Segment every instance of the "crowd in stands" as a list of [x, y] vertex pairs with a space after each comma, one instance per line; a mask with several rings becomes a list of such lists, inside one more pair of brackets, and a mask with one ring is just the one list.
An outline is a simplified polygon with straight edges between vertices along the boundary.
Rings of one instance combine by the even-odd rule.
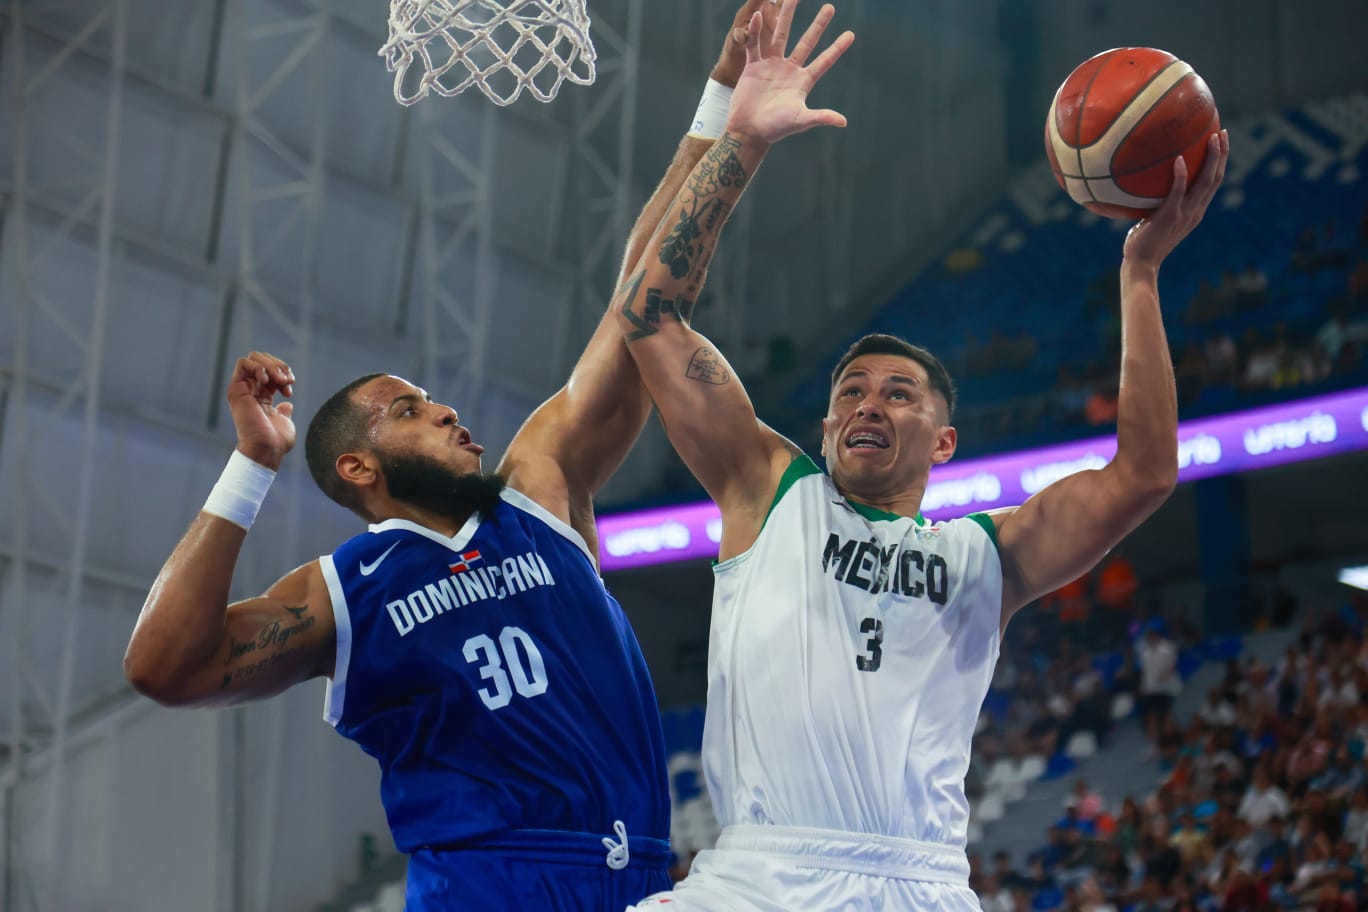
[[[1187, 412], [1238, 407], [1238, 397], [1292, 396], [1345, 382], [1355, 382], [1368, 371], [1368, 205], [1356, 241], [1342, 238], [1334, 220], [1306, 228], [1273, 282], [1258, 261], [1200, 278], [1190, 298], [1166, 306], [1180, 403]], [[1119, 316], [1115, 274], [1107, 271], [1087, 289], [1084, 319], [1098, 324], [1098, 336], [1084, 359], [1060, 357], [1054, 386], [1045, 395], [1021, 397], [965, 416], [975, 434], [993, 438], [1027, 435], [1048, 427], [1058, 430], [1115, 424], [1118, 386]], [[1009, 335], [994, 330], [985, 343], [971, 336], [951, 364], [962, 375], [1013, 372], [1032, 366], [1043, 343], [1026, 330]]]
[[[1059, 817], [1048, 826], [1044, 843], [1015, 864], [1008, 853], [973, 860], [973, 883], [986, 912], [1059, 909], [1098, 912], [1172, 912], [1195, 909], [1246, 912], [1299, 909], [1338, 912], [1368, 908], [1368, 600], [1360, 596], [1305, 629], [1277, 663], [1228, 658], [1223, 678], [1188, 721], [1180, 722], [1161, 704], [1154, 745], [1159, 772], [1157, 781], [1128, 795], [1101, 795], [1079, 778]], [[1014, 725], [1009, 750], [1058, 748], [1039, 721], [1042, 693], [1087, 679], [1093, 666], [1063, 637], [1052, 652], [1025, 636], [1010, 661], [1033, 670], [1016, 672], [1015, 687], [1027, 691], [1037, 716]], [[1143, 695], [1143, 646], [1170, 640], [1173, 653], [1182, 653], [1197, 637], [1195, 630], [1146, 628], [1146, 633], [1105, 687], [1113, 699], [1129, 691]]]

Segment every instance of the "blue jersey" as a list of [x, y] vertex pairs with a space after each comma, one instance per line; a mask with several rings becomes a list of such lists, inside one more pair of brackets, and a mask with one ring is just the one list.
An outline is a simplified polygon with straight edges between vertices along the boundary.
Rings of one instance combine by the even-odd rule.
[[492, 517], [473, 516], [453, 538], [404, 520], [389, 520], [348, 541], [321, 562], [338, 627], [336, 666], [327, 694], [325, 719], [378, 760], [382, 773], [382, 798], [397, 847], [409, 854], [421, 848], [472, 846], [508, 830], [531, 830], [610, 834], [621, 820], [629, 835], [668, 840], [669, 802], [661, 723], [645, 661], [623, 611], [604, 587], [581, 535], [516, 490], [505, 489]]

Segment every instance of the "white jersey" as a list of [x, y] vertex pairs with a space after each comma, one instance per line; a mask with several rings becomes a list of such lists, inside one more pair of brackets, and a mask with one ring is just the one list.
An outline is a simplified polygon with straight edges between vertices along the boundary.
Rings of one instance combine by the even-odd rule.
[[975, 725], [999, 655], [1002, 575], [991, 518], [980, 514], [937, 525], [848, 502], [810, 459], [801, 456], [786, 471], [760, 535], [748, 551], [717, 565], [710, 640], [708, 700], [703, 745], [704, 771], [718, 821], [723, 825], [768, 824], [890, 836], [964, 848], [969, 814], [964, 784]]

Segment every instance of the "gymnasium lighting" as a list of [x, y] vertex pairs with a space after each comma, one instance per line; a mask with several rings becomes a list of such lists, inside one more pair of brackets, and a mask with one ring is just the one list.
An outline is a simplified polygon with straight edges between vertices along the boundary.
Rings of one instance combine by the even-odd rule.
[[1340, 570], [1337, 578], [1339, 582], [1363, 590], [1368, 590], [1368, 565], [1360, 565], [1362, 566], [1347, 567]]

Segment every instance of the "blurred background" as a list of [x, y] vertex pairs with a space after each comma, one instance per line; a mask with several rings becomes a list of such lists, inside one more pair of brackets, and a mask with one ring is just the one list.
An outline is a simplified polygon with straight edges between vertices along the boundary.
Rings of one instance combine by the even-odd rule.
[[[1116, 45], [1161, 46], [1191, 63], [1210, 85], [1233, 140], [1229, 175], [1204, 224], [1166, 263], [1161, 285], [1186, 429], [1185, 484], [1096, 571], [1025, 611], [1010, 626], [969, 774], [975, 884], [987, 909], [1360, 908], [1368, 833], [1368, 650], [1361, 649], [1368, 605], [1345, 569], [1368, 564], [1368, 364], [1368, 7], [1360, 0], [1116, 4], [1098, 0], [845, 0], [836, 18], [858, 41], [813, 100], [846, 113], [850, 127], [792, 138], [769, 159], [729, 227], [694, 324], [728, 353], [765, 419], [815, 454], [831, 364], [852, 339], [874, 329], [898, 333], [940, 354], [961, 386], [960, 451], [933, 515], [953, 516], [1101, 459], [1114, 428], [1118, 337], [1116, 273], [1126, 224], [1097, 219], [1066, 199], [1044, 165], [1042, 124], [1055, 88], [1082, 59]], [[377, 369], [407, 376], [453, 407], [494, 455], [564, 378], [609, 298], [627, 230], [685, 131], [735, 5], [721, 0], [590, 0], [598, 83], [498, 109], [476, 92], [401, 109], [379, 56], [387, 10], [378, 0], [9, 0], [0, 18], [0, 912], [210, 909], [363, 912], [393, 909], [403, 865], [387, 835], [373, 763], [323, 723], [321, 681], [261, 705], [221, 712], [168, 711], [131, 693], [120, 658], [150, 582], [220, 472], [234, 438], [221, 393], [234, 358], [257, 348], [293, 365], [301, 420], [346, 380]], [[698, 767], [711, 583], [706, 548], [681, 548], [673, 514], [705, 499], [654, 425], [598, 504], [628, 530], [604, 576], [636, 625], [666, 714], [678, 872], [717, 835]], [[233, 594], [244, 597], [359, 531], [358, 521], [317, 494], [298, 457], [289, 461], [247, 542]]]

